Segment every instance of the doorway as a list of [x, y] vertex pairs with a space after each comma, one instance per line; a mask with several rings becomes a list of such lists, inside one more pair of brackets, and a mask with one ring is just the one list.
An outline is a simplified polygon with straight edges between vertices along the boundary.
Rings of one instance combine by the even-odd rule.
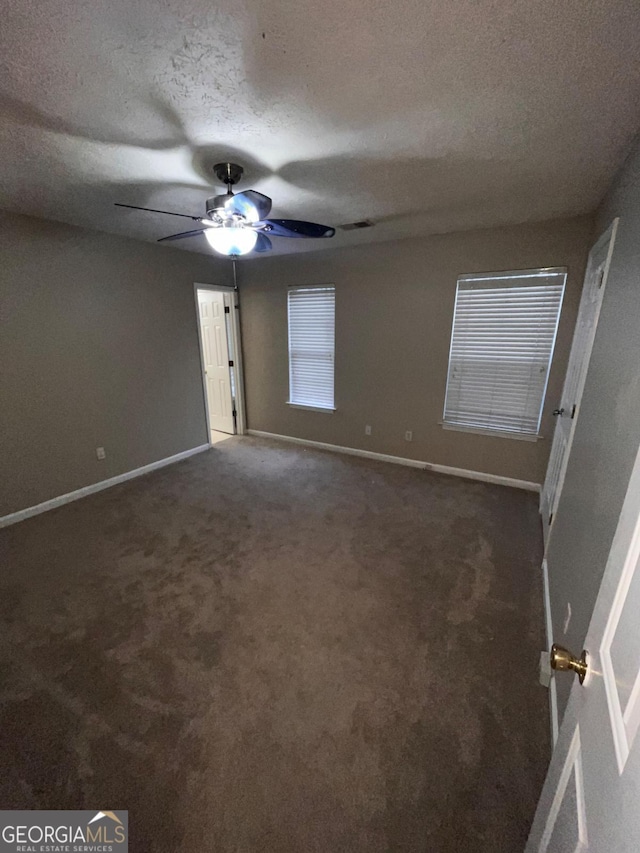
[[237, 294], [232, 288], [196, 283], [194, 287], [197, 313], [204, 400], [208, 439], [210, 444], [217, 443], [221, 435], [244, 434], [244, 403]]

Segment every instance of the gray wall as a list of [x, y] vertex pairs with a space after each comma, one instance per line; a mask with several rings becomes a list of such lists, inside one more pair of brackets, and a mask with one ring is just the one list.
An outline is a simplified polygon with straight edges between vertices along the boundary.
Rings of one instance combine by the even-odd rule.
[[[590, 620], [640, 440], [640, 144], [637, 144], [598, 211], [592, 242], [606, 229], [614, 217], [619, 216], [620, 221], [570, 460], [549, 546], [548, 557], [554, 639], [577, 653], [581, 650]], [[557, 678], [560, 710], [564, 711], [571, 684], [571, 678]], [[566, 636], [562, 630], [568, 601], [572, 604], [572, 617]]]
[[[193, 281], [224, 283], [229, 271], [223, 261], [37, 219], [0, 213], [0, 384], [0, 446], [2, 450], [0, 481], [0, 512], [1, 516], [207, 442], [193, 290]], [[105, 446], [108, 458], [100, 463], [96, 458], [95, 447]]]
[[[550, 413], [559, 398], [580, 294], [592, 218], [579, 218], [427, 237], [286, 257], [261, 258], [240, 263], [239, 275], [249, 428], [401, 456], [540, 483], [544, 475], [553, 425]], [[442, 430], [438, 422], [442, 417], [456, 281], [460, 273], [568, 265], [569, 277], [542, 428], [545, 441], [531, 442]], [[332, 414], [303, 411], [287, 407], [288, 387], [287, 320], [287, 285], [330, 283], [336, 284], [336, 412]], [[413, 430], [414, 442], [404, 441], [405, 430]], [[374, 429], [370, 438], [363, 434], [367, 423]]]

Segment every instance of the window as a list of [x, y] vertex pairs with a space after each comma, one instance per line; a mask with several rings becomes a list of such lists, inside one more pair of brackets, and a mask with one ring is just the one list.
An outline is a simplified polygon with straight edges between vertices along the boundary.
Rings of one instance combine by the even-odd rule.
[[331, 286], [291, 287], [288, 294], [289, 365], [289, 404], [330, 411], [334, 409], [334, 337], [335, 315], [335, 288]]
[[523, 437], [535, 437], [538, 433], [565, 285], [566, 268], [465, 275], [458, 278], [443, 423], [445, 428], [495, 432]]

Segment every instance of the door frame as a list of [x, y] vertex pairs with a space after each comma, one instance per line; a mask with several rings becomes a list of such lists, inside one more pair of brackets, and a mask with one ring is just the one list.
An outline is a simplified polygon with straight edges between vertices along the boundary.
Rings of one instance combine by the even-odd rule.
[[210, 421], [209, 417], [204, 358], [202, 343], [198, 297], [198, 290], [208, 290], [221, 292], [228, 297], [230, 312], [230, 321], [228, 328], [230, 335], [230, 347], [233, 358], [235, 390], [235, 435], [246, 435], [246, 414], [241, 332], [239, 313], [238, 291], [232, 286], [198, 282], [194, 282], [193, 288], [196, 317], [196, 326], [200, 358], [201, 375], [203, 395], [203, 401], [207, 430], [208, 443], [212, 447]]

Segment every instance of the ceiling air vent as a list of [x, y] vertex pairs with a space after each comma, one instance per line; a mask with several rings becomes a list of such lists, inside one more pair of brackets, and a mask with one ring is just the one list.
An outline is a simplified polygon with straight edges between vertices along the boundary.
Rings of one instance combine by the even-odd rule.
[[374, 223], [369, 220], [362, 220], [351, 223], [345, 224], [341, 226], [342, 230], [348, 231], [353, 230], [367, 228], [372, 227]]

